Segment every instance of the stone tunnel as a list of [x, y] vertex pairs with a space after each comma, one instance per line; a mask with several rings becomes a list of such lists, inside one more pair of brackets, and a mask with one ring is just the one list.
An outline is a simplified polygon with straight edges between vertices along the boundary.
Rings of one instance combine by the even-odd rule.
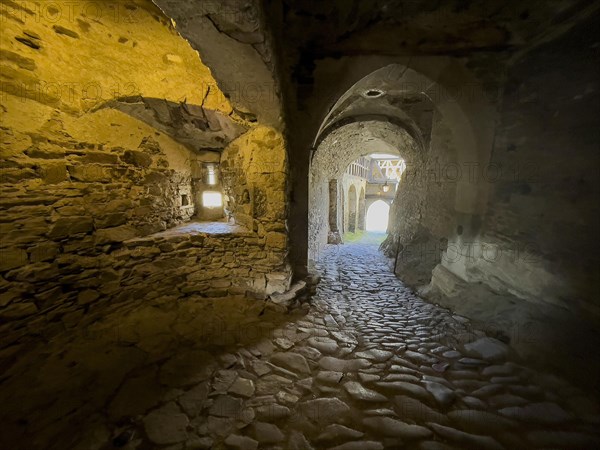
[[[0, 369], [0, 448], [15, 450], [363, 449], [600, 449], [600, 303], [599, 3], [586, 0], [533, 1], [299, 0], [170, 0], [68, 1], [0, 0]], [[367, 232], [367, 211], [376, 201], [390, 207], [382, 233]]]

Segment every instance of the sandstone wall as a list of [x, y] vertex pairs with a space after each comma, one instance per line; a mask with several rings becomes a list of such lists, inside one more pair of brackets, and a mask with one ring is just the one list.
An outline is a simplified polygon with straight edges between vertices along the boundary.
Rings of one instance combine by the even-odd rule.
[[21, 295], [0, 311], [3, 347], [18, 340], [27, 340], [40, 335], [48, 337], [57, 330], [93, 321], [105, 307], [114, 307], [125, 302], [132, 303], [166, 298], [175, 301], [189, 296], [214, 298], [230, 295], [249, 295], [261, 298], [276, 291], [285, 291], [289, 285], [290, 274], [265, 237], [261, 238], [254, 233], [240, 227], [223, 230], [213, 230], [192, 224], [144, 237], [131, 239], [115, 246], [97, 244], [80, 253], [63, 253], [56, 255], [50, 261], [13, 270], [4, 275], [3, 286], [11, 282], [11, 291]]
[[[34, 283], [67, 274], [57, 261], [59, 255], [94, 255], [101, 249], [134, 237], [161, 231], [189, 219], [194, 211], [193, 206], [181, 206], [181, 194], [190, 192], [190, 152], [167, 136], [158, 134], [150, 127], [117, 111], [104, 110], [77, 118], [38, 104], [28, 110], [29, 114], [26, 118], [18, 112], [31, 104], [13, 96], [6, 96], [3, 101], [2, 130], [3, 148], [1, 242], [0, 273], [2, 277], [2, 307], [20, 301], [26, 296], [47, 296], [47, 287]], [[55, 292], [53, 301], [61, 302], [60, 296]]]
[[187, 42], [178, 35], [167, 18], [148, 0], [139, 0], [124, 2], [71, 2], [67, 0], [49, 2], [25, 1], [2, 3], [2, 25], [0, 61], [2, 69], [0, 76], [2, 91], [10, 92], [59, 109], [75, 113], [94, 109], [115, 98], [132, 98], [139, 96], [177, 103], [185, 101], [189, 105], [200, 105], [227, 115], [232, 112], [231, 106], [218, 87], [210, 72]]
[[[184, 296], [199, 292], [212, 295], [248, 291], [262, 296], [289, 285], [289, 273], [282, 274], [286, 253], [285, 214], [285, 150], [280, 135], [257, 128], [239, 143], [254, 150], [249, 162], [234, 173], [244, 178], [240, 185], [256, 185], [256, 219], [249, 230], [235, 235], [226, 234], [189, 237], [153, 237], [158, 233], [190, 220], [199, 211], [203, 162], [220, 162], [219, 151], [252, 126], [237, 115], [196, 53], [175, 31], [171, 23], [150, 1], [139, 1], [125, 3], [29, 2], [2, 3], [2, 32], [0, 36], [0, 171], [0, 330], [8, 341], [32, 333], [44, 333], [92, 317], [89, 312], [97, 307], [164, 294]], [[270, 160], [278, 163], [265, 171]], [[148, 240], [134, 241], [148, 235]]]
[[221, 170], [226, 198], [226, 207], [236, 223], [256, 232], [262, 237], [266, 237], [268, 245], [280, 251], [279, 257], [281, 262], [287, 253], [287, 229], [286, 225], [287, 203], [286, 181], [287, 173], [287, 164], [286, 151], [283, 136], [272, 127], [258, 126], [231, 143], [224, 151], [221, 158]]

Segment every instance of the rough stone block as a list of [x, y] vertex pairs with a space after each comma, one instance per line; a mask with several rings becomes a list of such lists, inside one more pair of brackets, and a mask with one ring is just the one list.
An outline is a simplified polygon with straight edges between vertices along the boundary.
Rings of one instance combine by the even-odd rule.
[[125, 163], [133, 165], [139, 167], [148, 168], [152, 163], [152, 157], [144, 152], [139, 151], [127, 150], [121, 158]]
[[110, 153], [102, 152], [89, 152], [82, 158], [82, 162], [89, 164], [118, 164], [119, 160], [118, 155]]
[[93, 302], [98, 299], [100, 295], [97, 291], [93, 290], [86, 290], [81, 292], [80, 292], [77, 299], [79, 304], [81, 305], [85, 305]]
[[95, 236], [97, 245], [100, 245], [108, 243], [121, 242], [137, 237], [137, 231], [133, 227], [124, 225], [118, 227], [102, 229], [97, 231]]
[[457, 276], [441, 265], [437, 265], [432, 272], [432, 279], [431, 283], [433, 287], [441, 292], [448, 297], [455, 297], [463, 291], [466, 285], [466, 283]]
[[14, 320], [19, 319], [35, 314], [38, 310], [37, 306], [33, 303], [13, 303], [1, 311], [0, 312], [0, 319], [9, 320]]
[[161, 445], [171, 444], [183, 441], [187, 439], [187, 427], [189, 423], [189, 419], [181, 411], [175, 403], [171, 402], [161, 408], [154, 411], [144, 418], [144, 422], [145, 428], [149, 438], [153, 443]]
[[89, 183], [90, 182], [108, 182], [112, 181], [112, 175], [107, 167], [102, 166], [98, 165], [77, 165], [75, 166], [70, 166], [68, 169], [69, 174], [73, 180]]
[[269, 247], [279, 249], [285, 249], [287, 245], [287, 235], [283, 233], [273, 232], [269, 232], [266, 236], [266, 245]]
[[21, 249], [13, 248], [7, 248], [3, 249], [0, 249], [0, 271], [4, 271], [23, 266], [28, 263], [28, 256], [26, 251]]
[[59, 250], [59, 245], [53, 242], [46, 242], [37, 245], [29, 250], [31, 262], [39, 262], [50, 261], [54, 259], [58, 254]]
[[59, 239], [71, 236], [76, 234], [87, 233], [93, 230], [93, 222], [92, 218], [83, 216], [73, 216], [66, 218], [59, 218], [53, 225], [48, 234], [51, 239]]
[[95, 223], [97, 229], [116, 227], [125, 224], [127, 221], [127, 214], [123, 212], [118, 212], [116, 213], [112, 213], [105, 215], [96, 218]]
[[55, 184], [67, 181], [68, 177], [66, 165], [63, 161], [59, 163], [55, 163], [49, 164], [44, 165], [41, 171], [42, 178], [45, 184]]

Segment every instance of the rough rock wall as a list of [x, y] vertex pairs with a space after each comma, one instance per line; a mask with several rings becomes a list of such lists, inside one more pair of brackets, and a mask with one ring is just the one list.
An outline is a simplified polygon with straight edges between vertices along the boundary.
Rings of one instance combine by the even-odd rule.
[[[153, 129], [117, 111], [105, 110], [76, 119], [47, 107], [30, 110], [27, 118], [18, 114], [25, 104], [20, 99], [10, 96], [2, 102], [4, 109], [2, 124], [3, 156], [2, 181], [2, 229], [0, 271], [2, 278], [2, 305], [6, 310], [0, 314], [10, 316], [13, 309], [21, 310], [16, 302], [46, 298], [55, 302], [62, 301], [61, 295], [51, 285], [37, 282], [72, 274], [59, 264], [59, 255], [94, 255], [105, 245], [107, 249], [114, 243], [163, 230], [189, 219], [194, 211], [193, 206], [181, 206], [181, 193], [190, 193], [189, 151], [165, 135], [156, 135]], [[77, 283], [65, 282], [64, 290], [75, 289]]]
[[202, 64], [196, 52], [174, 30], [169, 20], [150, 1], [139, 0], [124, 2], [73, 2], [65, 1], [43, 2], [26, 1], [2, 3], [2, 32], [0, 36], [1, 50], [0, 54], [2, 90], [65, 111], [76, 113], [100, 107], [110, 100], [140, 96], [176, 103], [184, 102], [188, 105], [201, 105], [207, 109], [222, 112], [225, 116], [232, 112], [231, 105], [220, 91], [208, 68]]
[[[496, 143], [490, 165], [490, 196], [480, 235], [474, 237], [479, 247], [465, 274], [468, 282], [484, 282], [497, 292], [509, 293], [530, 301], [547, 303], [600, 318], [600, 304], [598, 300], [600, 207], [597, 199], [600, 192], [598, 143], [600, 136], [598, 127], [600, 82], [600, 72], [597, 66], [597, 37], [593, 34], [600, 20], [597, 15], [582, 23], [558, 40], [542, 45], [517, 59], [508, 70]], [[489, 249], [483, 254], [481, 247]]]
[[226, 207], [235, 222], [257, 233], [259, 237], [266, 239], [266, 244], [270, 251], [267, 259], [275, 264], [283, 265], [286, 259], [288, 249], [286, 220], [287, 216], [287, 163], [285, 143], [282, 135], [274, 129], [266, 126], [257, 126], [230, 144], [224, 151], [221, 157], [221, 171], [223, 179]]
[[396, 272], [403, 281], [412, 286], [420, 286], [429, 283], [433, 268], [440, 263], [450, 235], [454, 233], [456, 221], [453, 209], [457, 178], [455, 170], [456, 164], [456, 151], [452, 145], [451, 133], [440, 114], [436, 111], [433, 122], [431, 142], [424, 153], [407, 160], [407, 168], [402, 176], [396, 196], [390, 210], [389, 236], [382, 246], [388, 256], [396, 258]]
[[[124, 3], [30, 2], [2, 3], [2, 32], [0, 36], [1, 191], [0, 246], [0, 317], [3, 330], [13, 329], [35, 315], [36, 326], [59, 324], [63, 305], [67, 308], [91, 286], [128, 278], [127, 273], [114, 274], [114, 260], [106, 256], [119, 248], [123, 241], [155, 233], [189, 220], [195, 210], [192, 194], [192, 163], [204, 156], [189, 144], [189, 137], [202, 137], [205, 146], [224, 145], [249, 125], [237, 117], [195, 51], [173, 29], [169, 21], [148, 1]], [[165, 126], [184, 122], [189, 135], [169, 134], [174, 127]], [[88, 303], [99, 304], [112, 297], [103, 293]], [[56, 311], [52, 318], [43, 314], [49, 310]]]
[[12, 282], [11, 293], [18, 294], [22, 288], [21, 297], [3, 309], [0, 316], [3, 322], [1, 348], [19, 341], [26, 342], [40, 335], [47, 338], [62, 329], [93, 322], [105, 308], [162, 298], [175, 300], [191, 296], [216, 298], [231, 295], [250, 295], [262, 298], [271, 293], [288, 289], [290, 276], [281, 263], [270, 256], [272, 251], [266, 243], [266, 239], [244, 229], [216, 233], [186, 226], [140, 238], [135, 238], [113, 246], [99, 243], [80, 254], [70, 253], [57, 254], [50, 261], [10, 271], [6, 281]]

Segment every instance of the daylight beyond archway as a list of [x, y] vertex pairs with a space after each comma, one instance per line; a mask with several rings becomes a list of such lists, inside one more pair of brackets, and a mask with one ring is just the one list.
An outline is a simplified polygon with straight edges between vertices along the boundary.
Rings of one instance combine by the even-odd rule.
[[520, 1], [478, 0], [415, 1], [395, 0], [241, 0], [1, 1], [0, 11], [0, 450], [459, 450], [600, 449], [600, 151], [600, 46], [600, 2], [585, 0]]
[[324, 130], [318, 139], [319, 143], [311, 165], [309, 181], [309, 259], [312, 264], [319, 259], [327, 244], [339, 244], [356, 242], [366, 230], [367, 211], [369, 206], [377, 200], [384, 200], [389, 204], [393, 203], [399, 191], [400, 180], [407, 166], [401, 155], [416, 155], [419, 144], [403, 129], [395, 125], [374, 121], [367, 121]]
[[390, 207], [387, 203], [381, 200], [379, 200], [370, 205], [367, 212], [366, 221], [366, 231], [374, 232], [379, 233], [383, 233], [387, 231], [389, 219]]

